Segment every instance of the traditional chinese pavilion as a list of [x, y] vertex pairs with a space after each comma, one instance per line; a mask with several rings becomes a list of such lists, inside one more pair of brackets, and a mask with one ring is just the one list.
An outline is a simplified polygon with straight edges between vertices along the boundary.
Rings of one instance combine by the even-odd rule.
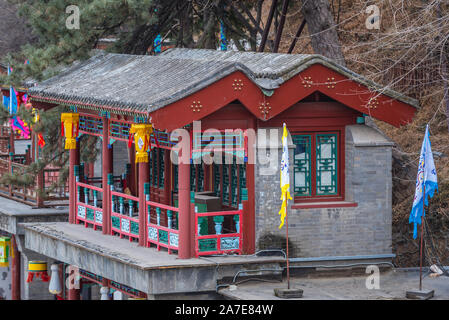
[[[417, 101], [376, 84], [322, 56], [185, 49], [170, 49], [157, 56], [143, 56], [101, 53], [30, 89], [29, 94], [33, 107], [46, 110], [63, 104], [72, 111], [63, 113], [61, 119], [66, 148], [70, 150], [70, 224], [80, 224], [108, 235], [115, 235], [143, 246], [166, 250], [182, 259], [214, 254], [252, 254], [259, 249], [280, 249], [285, 232], [278, 229], [280, 205], [279, 167], [281, 156], [281, 129], [284, 122], [288, 127], [291, 171], [291, 193], [294, 199], [289, 204], [290, 241], [293, 247], [293, 259], [326, 258], [333, 260], [355, 260], [367, 257], [391, 260], [391, 187], [391, 141], [364, 122], [368, 116], [397, 127], [411, 122], [418, 105]], [[80, 161], [79, 147], [87, 134], [101, 138], [101, 171], [97, 176]], [[180, 141], [190, 146], [189, 154], [178, 153], [178, 157], [188, 157], [189, 161], [172, 162], [171, 152]], [[226, 161], [209, 163], [203, 157], [220, 152]], [[188, 136], [171, 135], [178, 129], [184, 129]], [[219, 138], [209, 139], [211, 131], [218, 133]]]

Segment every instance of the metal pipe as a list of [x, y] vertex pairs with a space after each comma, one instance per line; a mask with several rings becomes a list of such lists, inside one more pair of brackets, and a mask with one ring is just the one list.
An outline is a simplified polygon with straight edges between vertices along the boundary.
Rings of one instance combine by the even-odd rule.
[[394, 254], [379, 254], [377, 255], [367, 255], [345, 256], [333, 256], [321, 257], [299, 258], [290, 258], [289, 261], [292, 262], [308, 262], [325, 261], [329, 261], [350, 260], [355, 260], [372, 259], [376, 259], [393, 258], [397, 256]]

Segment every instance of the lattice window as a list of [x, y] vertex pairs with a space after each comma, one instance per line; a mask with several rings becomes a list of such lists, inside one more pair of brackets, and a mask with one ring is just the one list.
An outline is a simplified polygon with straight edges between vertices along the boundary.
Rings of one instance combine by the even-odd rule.
[[312, 188], [311, 183], [311, 135], [297, 135], [293, 137], [293, 142], [296, 147], [294, 153], [294, 192], [295, 196], [309, 196], [312, 194], [311, 189]]
[[337, 188], [337, 134], [318, 134], [316, 137], [316, 184], [317, 182], [316, 191], [317, 195], [336, 195], [338, 191]]
[[103, 134], [103, 123], [101, 118], [93, 116], [86, 116], [80, 115], [79, 124], [79, 130], [81, 133], [85, 133], [100, 136]]
[[291, 136], [296, 147], [294, 153], [294, 193], [295, 197], [309, 198], [330, 197], [334, 197], [339, 195], [339, 174], [338, 170], [339, 146], [339, 137], [338, 133], [306, 133], [308, 134], [295, 135]]

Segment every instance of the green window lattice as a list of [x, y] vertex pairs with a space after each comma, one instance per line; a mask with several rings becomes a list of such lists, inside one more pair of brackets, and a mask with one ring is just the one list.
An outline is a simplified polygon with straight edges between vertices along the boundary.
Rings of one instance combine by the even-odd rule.
[[292, 137], [293, 141], [296, 147], [294, 153], [294, 196], [311, 196], [311, 188], [312, 190], [311, 181], [311, 135], [296, 135]]
[[338, 191], [337, 188], [337, 149], [337, 134], [317, 134], [316, 137], [316, 195], [336, 195]]
[[[298, 197], [305, 196], [313, 196], [338, 195], [338, 134], [322, 134], [314, 134], [294, 135], [292, 138], [296, 147], [294, 153], [294, 195]], [[313, 161], [315, 165], [315, 190], [312, 190], [312, 165]], [[312, 150], [315, 150], [315, 159], [312, 159]]]

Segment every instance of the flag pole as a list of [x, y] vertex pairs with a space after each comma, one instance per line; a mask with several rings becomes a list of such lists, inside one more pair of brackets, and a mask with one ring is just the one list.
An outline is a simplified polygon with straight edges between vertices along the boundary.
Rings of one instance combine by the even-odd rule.
[[424, 211], [425, 193], [425, 186], [423, 183], [423, 205], [422, 203], [423, 209], [423, 213], [421, 216], [421, 230], [420, 249], [420, 273], [419, 290], [422, 291], [422, 263], [423, 241], [424, 223]]
[[288, 227], [288, 212], [287, 205], [285, 210], [286, 214], [286, 218], [285, 216], [286, 222], [286, 250], [287, 268], [287, 288], [290, 289], [290, 282], [289, 263], [289, 246]]

